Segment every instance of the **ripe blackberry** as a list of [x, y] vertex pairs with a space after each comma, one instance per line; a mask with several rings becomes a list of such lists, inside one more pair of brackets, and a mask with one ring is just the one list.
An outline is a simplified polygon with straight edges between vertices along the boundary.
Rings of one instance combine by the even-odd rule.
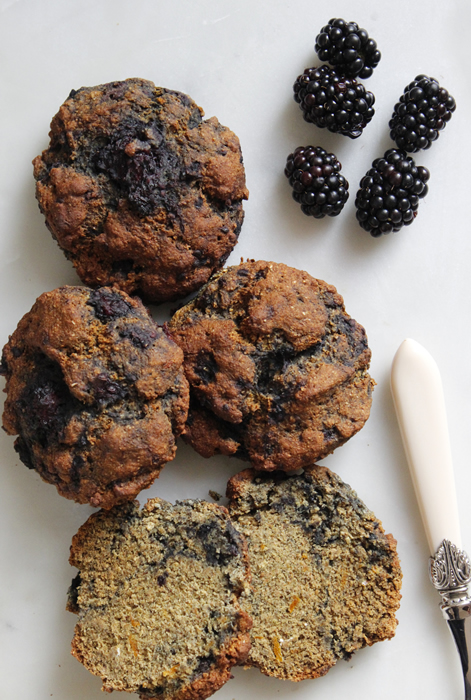
[[359, 77], [363, 79], [369, 78], [382, 57], [377, 47], [376, 41], [370, 38], [367, 31], [354, 22], [348, 22], [339, 18], [333, 18], [323, 27], [316, 38], [315, 49], [320, 59], [330, 64], [336, 68], [339, 74], [351, 77]]
[[320, 219], [326, 216], [338, 216], [349, 196], [347, 180], [340, 174], [341, 164], [334, 154], [328, 154], [323, 148], [308, 146], [298, 148], [288, 156], [284, 173], [293, 189], [292, 195], [295, 201], [301, 204], [301, 209], [304, 214]]
[[455, 100], [434, 78], [419, 74], [405, 89], [394, 109], [389, 125], [391, 137], [400, 149], [412, 153], [429, 148], [438, 137], [440, 132], [451, 118], [456, 106]]
[[354, 138], [361, 136], [364, 127], [370, 122], [374, 114], [373, 106], [375, 99], [373, 93], [366, 91], [363, 85], [354, 79], [340, 77], [335, 70], [328, 66], [324, 65], [319, 67], [307, 68], [302, 75], [298, 76], [293, 87], [295, 100], [299, 105], [307, 122], [313, 123], [320, 128], [326, 128], [330, 131]]
[[413, 159], [404, 152], [393, 149], [389, 149], [382, 158], [374, 159], [371, 168], [362, 179], [356, 196], [355, 205], [357, 209], [356, 215], [361, 227], [375, 237], [399, 230], [402, 226], [411, 224], [417, 214], [419, 200], [427, 194], [428, 188], [427, 182], [430, 175], [428, 169], [416, 165]]

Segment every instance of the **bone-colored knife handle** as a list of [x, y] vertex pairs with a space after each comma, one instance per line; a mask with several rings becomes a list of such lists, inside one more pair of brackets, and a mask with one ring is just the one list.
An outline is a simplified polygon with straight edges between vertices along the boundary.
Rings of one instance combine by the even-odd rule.
[[429, 353], [416, 341], [407, 338], [400, 346], [393, 360], [391, 379], [392, 393], [405, 450], [431, 554], [435, 554], [444, 540], [450, 540], [456, 547], [461, 548], [461, 539], [454, 476], [442, 383], [438, 367]]

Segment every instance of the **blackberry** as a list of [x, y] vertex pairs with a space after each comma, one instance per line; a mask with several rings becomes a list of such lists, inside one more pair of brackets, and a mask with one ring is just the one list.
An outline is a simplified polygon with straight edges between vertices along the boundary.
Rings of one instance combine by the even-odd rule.
[[328, 66], [324, 65], [319, 67], [307, 68], [302, 75], [298, 76], [293, 87], [295, 100], [299, 105], [307, 122], [313, 123], [320, 128], [326, 128], [330, 131], [354, 138], [360, 137], [366, 124], [370, 122], [374, 114], [373, 106], [375, 99], [373, 93], [366, 91], [363, 85], [354, 79], [344, 78], [338, 75], [336, 71]]
[[382, 158], [374, 159], [371, 168], [362, 179], [356, 196], [355, 205], [357, 209], [356, 215], [361, 227], [375, 237], [399, 230], [402, 226], [411, 224], [417, 214], [419, 200], [427, 194], [428, 188], [427, 182], [430, 175], [428, 169], [416, 165], [413, 159], [404, 152], [394, 149], [389, 149]]
[[391, 137], [400, 149], [412, 153], [430, 148], [433, 142], [439, 137], [439, 133], [451, 118], [456, 106], [455, 100], [445, 88], [440, 87], [438, 81], [425, 75], [418, 75], [405, 89], [394, 109], [389, 125]]
[[335, 67], [339, 74], [351, 77], [359, 77], [363, 79], [370, 77], [374, 69], [378, 64], [381, 58], [381, 54], [377, 47], [376, 41], [370, 38], [367, 31], [354, 22], [348, 22], [339, 18], [333, 18], [323, 27], [316, 38], [315, 49], [320, 59]]
[[284, 173], [292, 186], [294, 200], [299, 203], [304, 214], [320, 219], [326, 216], [338, 216], [349, 196], [347, 180], [340, 174], [341, 164], [334, 154], [330, 154], [320, 147], [307, 146], [298, 148], [288, 156]]

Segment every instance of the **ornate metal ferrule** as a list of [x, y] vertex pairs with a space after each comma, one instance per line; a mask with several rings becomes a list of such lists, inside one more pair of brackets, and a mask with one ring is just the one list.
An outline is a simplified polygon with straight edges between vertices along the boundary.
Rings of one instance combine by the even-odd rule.
[[443, 540], [435, 555], [430, 558], [430, 566], [429, 570], [431, 581], [442, 597], [443, 601], [442, 610], [451, 606], [459, 606], [471, 604], [471, 599], [468, 593], [468, 585], [471, 581], [471, 563], [466, 553], [461, 550], [448, 540]]

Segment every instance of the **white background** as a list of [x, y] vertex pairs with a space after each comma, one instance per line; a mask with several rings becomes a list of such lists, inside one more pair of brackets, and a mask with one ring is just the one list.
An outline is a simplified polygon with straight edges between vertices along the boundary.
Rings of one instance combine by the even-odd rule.
[[[427, 575], [428, 551], [396, 423], [389, 387], [390, 365], [401, 340], [410, 336], [428, 348], [441, 368], [446, 398], [465, 549], [471, 552], [471, 476], [469, 458], [471, 372], [470, 273], [471, 233], [469, 223], [470, 195], [470, 5], [464, 0], [337, 1], [291, 0], [0, 0], [0, 300], [0, 345], [5, 343], [19, 320], [43, 291], [80, 282], [49, 234], [35, 202], [31, 160], [48, 145], [49, 122], [71, 89], [132, 77], [148, 78], [160, 86], [182, 91], [238, 134], [242, 146], [250, 195], [239, 242], [228, 263], [236, 263], [243, 257], [286, 262], [336, 286], [345, 299], [347, 311], [366, 328], [373, 354], [371, 372], [377, 383], [370, 420], [359, 434], [323, 462], [351, 485], [396, 538], [404, 574], [403, 597], [396, 638], [357, 653], [350, 662], [341, 662], [322, 679], [294, 684], [264, 677], [256, 670], [235, 669], [235, 678], [217, 693], [218, 700], [336, 698], [458, 700], [464, 696], [459, 661]], [[68, 654], [76, 617], [65, 611], [66, 591], [75, 571], [67, 564], [70, 539], [92, 509], [68, 501], [17, 460], [12, 439], [2, 432], [0, 440], [0, 697], [10, 700], [100, 700], [100, 682]], [[381, 239], [372, 239], [355, 221], [354, 196], [360, 179], [374, 159], [391, 146], [387, 125], [393, 107], [406, 84], [421, 72], [434, 76], [457, 98], [457, 111], [437, 142], [415, 160], [431, 170], [430, 190], [413, 225]], [[353, 141], [306, 124], [292, 96], [292, 85], [303, 69], [318, 63], [313, 47], [318, 30], [333, 16], [360, 23], [377, 41], [384, 58], [365, 85], [376, 94], [376, 114], [360, 139]], [[293, 200], [283, 170], [286, 157], [297, 145], [321, 145], [338, 155], [352, 194], [341, 216], [319, 222], [304, 216]], [[140, 497], [207, 498], [209, 487], [223, 494], [228, 477], [246, 465], [235, 459], [202, 459], [180, 442], [176, 460], [166, 466], [159, 481]], [[171, 305], [154, 309], [158, 321], [167, 319]]]

